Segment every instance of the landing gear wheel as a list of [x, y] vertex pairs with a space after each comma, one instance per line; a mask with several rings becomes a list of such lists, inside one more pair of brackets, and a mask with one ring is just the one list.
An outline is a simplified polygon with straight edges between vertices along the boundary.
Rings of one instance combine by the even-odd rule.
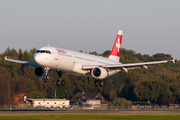
[[62, 80], [61, 83], [62, 86], [65, 86], [65, 80]]
[[60, 86], [61, 85], [61, 81], [59, 80], [57, 80], [57, 86]]
[[47, 76], [44, 76], [45, 81], [46, 80], [50, 79], [49, 78], [48, 74]]
[[98, 80], [95, 80], [94, 84], [95, 82], [95, 87], [98, 87], [99, 83], [98, 85]]
[[62, 86], [60, 85], [65, 86], [65, 80], [60, 80], [62, 79], [58, 80], [57, 79], [57, 84], [56, 82], [57, 86]]
[[103, 87], [103, 81], [101, 80], [99, 80], [99, 86], [102, 87]]

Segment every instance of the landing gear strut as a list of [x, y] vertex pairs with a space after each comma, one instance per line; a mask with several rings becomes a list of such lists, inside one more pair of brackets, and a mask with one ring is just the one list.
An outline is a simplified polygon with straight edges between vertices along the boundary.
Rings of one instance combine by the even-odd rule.
[[97, 86], [103, 87], [103, 81], [101, 80], [95, 80], [94, 84], [95, 82], [95, 87], [99, 87]]
[[98, 80], [95, 80], [95, 84], [94, 82], [96, 88], [97, 86], [98, 88]]
[[60, 78], [61, 79], [57, 80], [57, 86], [61, 86], [59, 85], [65, 86], [65, 80], [62, 80], [62, 72], [61, 71], [57, 71], [58, 74]]

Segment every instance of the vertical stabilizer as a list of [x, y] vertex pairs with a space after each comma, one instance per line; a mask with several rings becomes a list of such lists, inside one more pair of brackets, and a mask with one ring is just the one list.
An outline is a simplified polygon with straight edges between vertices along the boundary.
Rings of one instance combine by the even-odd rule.
[[122, 43], [122, 39], [123, 31], [121, 30], [120, 29], [118, 33], [115, 41], [110, 55], [108, 58], [112, 60], [117, 61], [119, 62], [120, 58], [121, 48]]

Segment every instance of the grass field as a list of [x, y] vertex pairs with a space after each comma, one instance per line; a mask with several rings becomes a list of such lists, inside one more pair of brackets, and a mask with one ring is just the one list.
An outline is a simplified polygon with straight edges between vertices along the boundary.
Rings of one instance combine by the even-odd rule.
[[180, 113], [56, 113], [50, 114], [52, 113], [45, 114], [41, 113], [23, 114], [12, 114], [6, 113], [4, 114], [0, 114], [0, 120], [59, 120], [57, 119], [64, 120], [100, 120], [136, 120], [180, 120]]

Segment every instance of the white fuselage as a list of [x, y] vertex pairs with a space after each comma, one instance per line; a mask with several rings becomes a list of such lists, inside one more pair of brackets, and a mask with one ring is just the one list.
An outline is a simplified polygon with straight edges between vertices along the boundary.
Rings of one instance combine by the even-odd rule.
[[[34, 55], [34, 58], [35, 62], [24, 61], [20, 60], [8, 59], [6, 55], [5, 60], [8, 61], [25, 64], [28, 65], [33, 65], [37, 67], [34, 70], [34, 74], [38, 77], [43, 77], [46, 79], [50, 78], [49, 77], [49, 72], [51, 69], [57, 71], [60, 78], [61, 79], [57, 81], [58, 86], [61, 84], [62, 74], [63, 73], [71, 74], [76, 75], [81, 75], [92, 76], [93, 78], [97, 79], [101, 80], [114, 74], [122, 70], [128, 73], [128, 69], [133, 69], [143, 67], [147, 69], [149, 65], [157, 64], [162, 63], [167, 63], [169, 60], [159, 61], [148, 62], [134, 63], [122, 64], [119, 62], [120, 58], [123, 31], [119, 30], [110, 54], [108, 58], [92, 55], [74, 51], [55, 47], [47, 46], [39, 48]], [[97, 85], [97, 80], [95, 81], [96, 87]], [[102, 84], [99, 86], [102, 86], [103, 82], [99, 82]], [[64, 85], [64, 82], [62, 82], [62, 85]], [[171, 60], [172, 61], [174, 62], [174, 60]]]
[[[117, 64], [121, 64], [120, 62], [114, 61], [107, 58], [102, 57], [88, 54], [74, 51], [60, 48], [47, 46], [46, 47], [42, 47], [37, 50], [43, 51], [44, 50], [50, 51], [50, 53], [43, 52], [35, 53], [34, 58], [35, 62], [40, 66], [44, 67], [48, 67], [52, 69], [62, 71], [69, 74], [80, 75], [89, 75], [90, 71], [82, 70], [82, 66], [85, 65], [102, 65]], [[110, 71], [108, 75], [109, 76], [114, 74], [120, 71], [121, 70], [116, 70], [114, 71]]]

